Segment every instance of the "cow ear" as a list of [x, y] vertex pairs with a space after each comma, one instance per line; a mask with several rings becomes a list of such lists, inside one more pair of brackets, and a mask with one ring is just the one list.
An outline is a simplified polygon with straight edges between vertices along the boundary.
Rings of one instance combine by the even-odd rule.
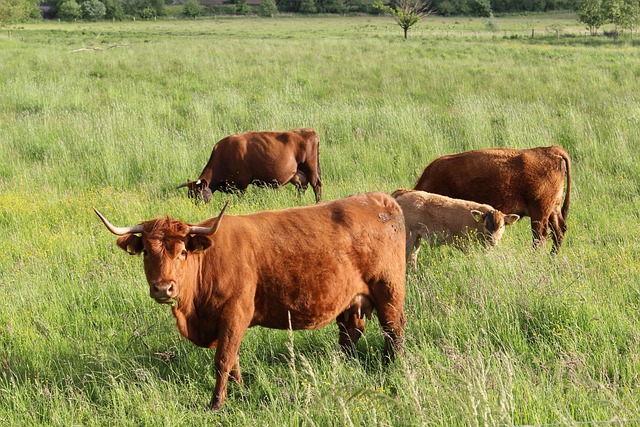
[[119, 247], [127, 252], [132, 255], [137, 255], [143, 251], [143, 245], [141, 237], [134, 234], [127, 234], [122, 236], [117, 239], [116, 243]]
[[187, 242], [186, 247], [189, 252], [197, 253], [201, 253], [212, 245], [212, 241], [208, 236], [204, 235], [194, 235], [189, 238]]
[[471, 210], [471, 213], [474, 218], [477, 222], [483, 222], [485, 217], [485, 216], [481, 211], [475, 210]]
[[520, 218], [520, 216], [516, 214], [508, 214], [510, 215], [506, 215], [504, 219], [506, 225], [511, 225], [518, 221]]

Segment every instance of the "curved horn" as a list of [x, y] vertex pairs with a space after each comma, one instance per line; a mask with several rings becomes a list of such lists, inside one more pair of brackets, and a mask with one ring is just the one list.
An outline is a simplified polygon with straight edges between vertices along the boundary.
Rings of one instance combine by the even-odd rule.
[[230, 200], [229, 198], [225, 204], [220, 213], [211, 227], [191, 226], [189, 230], [189, 234], [198, 234], [211, 235], [216, 233], [220, 225], [222, 217], [224, 214], [229, 204]]
[[143, 231], [143, 227], [140, 223], [140, 225], [125, 227], [116, 227], [111, 224], [97, 209], [93, 208], [93, 209], [105, 225], [113, 234], [118, 235], [122, 235], [132, 233], [140, 233]]
[[178, 189], [188, 186], [188, 182], [189, 184], [188, 180], [187, 182], [185, 182], [176, 187], [176, 189]]

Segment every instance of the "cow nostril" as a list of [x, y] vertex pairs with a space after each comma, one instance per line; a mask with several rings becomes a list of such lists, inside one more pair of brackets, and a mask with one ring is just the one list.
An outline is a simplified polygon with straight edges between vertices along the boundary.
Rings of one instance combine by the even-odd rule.
[[174, 282], [166, 282], [162, 283], [158, 283], [154, 284], [153, 288], [155, 292], [156, 295], [164, 295], [168, 297], [172, 297], [175, 293], [176, 287]]

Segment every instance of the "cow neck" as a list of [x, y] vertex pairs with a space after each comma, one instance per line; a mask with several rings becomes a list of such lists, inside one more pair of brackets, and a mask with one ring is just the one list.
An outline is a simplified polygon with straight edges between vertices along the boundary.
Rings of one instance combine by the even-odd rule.
[[180, 285], [180, 295], [178, 303], [175, 307], [179, 311], [188, 316], [194, 309], [195, 304], [197, 303], [199, 290], [199, 283], [202, 277], [201, 271], [202, 267], [202, 254], [190, 254], [185, 267], [185, 274]]
[[206, 181], [208, 186], [212, 184], [212, 180], [213, 172], [212, 168], [206, 167], [205, 168], [200, 175], [201, 176], [197, 179], [200, 180], [204, 180]]
[[179, 332], [186, 338], [195, 344], [202, 347], [210, 347], [215, 345], [216, 334], [204, 326], [208, 322], [202, 322], [202, 319], [210, 316], [207, 309], [206, 296], [202, 294], [200, 284], [203, 279], [202, 270], [204, 254], [192, 254], [187, 262], [186, 269], [188, 273], [184, 276], [183, 280], [180, 301], [171, 309], [174, 314]]

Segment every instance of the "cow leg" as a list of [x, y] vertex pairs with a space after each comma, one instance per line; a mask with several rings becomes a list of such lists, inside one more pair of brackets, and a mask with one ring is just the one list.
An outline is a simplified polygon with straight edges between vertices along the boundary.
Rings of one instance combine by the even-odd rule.
[[210, 409], [219, 409], [226, 400], [227, 392], [227, 384], [230, 376], [238, 383], [242, 382], [240, 374], [238, 350], [243, 336], [247, 326], [237, 320], [239, 316], [234, 317], [223, 317], [231, 320], [223, 322], [219, 329], [219, 338], [214, 361], [216, 372], [216, 383], [211, 401], [209, 405]]
[[543, 246], [546, 241], [546, 239], [548, 232], [548, 225], [546, 221], [538, 220], [532, 220], [532, 225], [533, 247], [537, 249], [538, 248]]
[[299, 170], [298, 169], [294, 175], [289, 182], [291, 182], [299, 192], [303, 192], [307, 190], [308, 184], [308, 180], [305, 173]]
[[236, 383], [238, 384], [242, 384], [243, 382], [240, 369], [239, 360], [239, 354], [237, 358], [236, 356], [236, 360], [230, 373], [230, 379]]
[[413, 269], [417, 268], [417, 259], [421, 244], [421, 234], [411, 231], [407, 234], [406, 253], [406, 261], [408, 265], [412, 266]]
[[322, 185], [321, 181], [318, 177], [317, 179], [311, 182], [312, 188], [314, 192], [316, 203], [320, 202], [322, 198]]
[[364, 334], [366, 322], [364, 316], [359, 316], [356, 310], [352, 310], [351, 312], [347, 312], [340, 314], [337, 320], [339, 331], [339, 343], [343, 351], [351, 356], [355, 356], [356, 352], [356, 344], [360, 337]]
[[566, 231], [566, 223], [559, 212], [555, 212], [550, 216], [549, 225], [552, 230], [553, 245], [552, 252], [554, 254], [558, 252], [564, 238], [564, 235]]
[[[239, 362], [239, 357], [237, 357], [234, 365], [230, 373], [230, 379], [236, 383], [240, 384], [244, 383], [243, 382], [241, 375], [240, 367]], [[211, 348], [215, 350], [218, 344], [217, 340], [208, 347]]]
[[297, 191], [297, 195], [298, 203], [300, 203], [302, 199], [302, 195], [306, 190], [308, 186], [308, 181], [305, 173], [299, 170], [294, 174], [294, 175], [289, 182], [294, 185]]
[[307, 182], [311, 185], [315, 195], [316, 203], [320, 202], [322, 198], [322, 182], [320, 176], [320, 166], [316, 155], [309, 157], [304, 164], [298, 166], [305, 169], [305, 178]]
[[531, 223], [533, 239], [533, 244], [534, 248], [538, 248], [544, 245], [545, 242], [548, 235], [549, 215], [548, 213], [545, 213], [540, 210], [533, 210], [530, 212], [531, 216]]
[[393, 360], [396, 355], [401, 355], [404, 350], [404, 331], [405, 319], [403, 299], [397, 297], [391, 290], [395, 288], [394, 284], [380, 282], [369, 287], [373, 292], [375, 307], [379, 321], [385, 335], [385, 355], [389, 360]]

